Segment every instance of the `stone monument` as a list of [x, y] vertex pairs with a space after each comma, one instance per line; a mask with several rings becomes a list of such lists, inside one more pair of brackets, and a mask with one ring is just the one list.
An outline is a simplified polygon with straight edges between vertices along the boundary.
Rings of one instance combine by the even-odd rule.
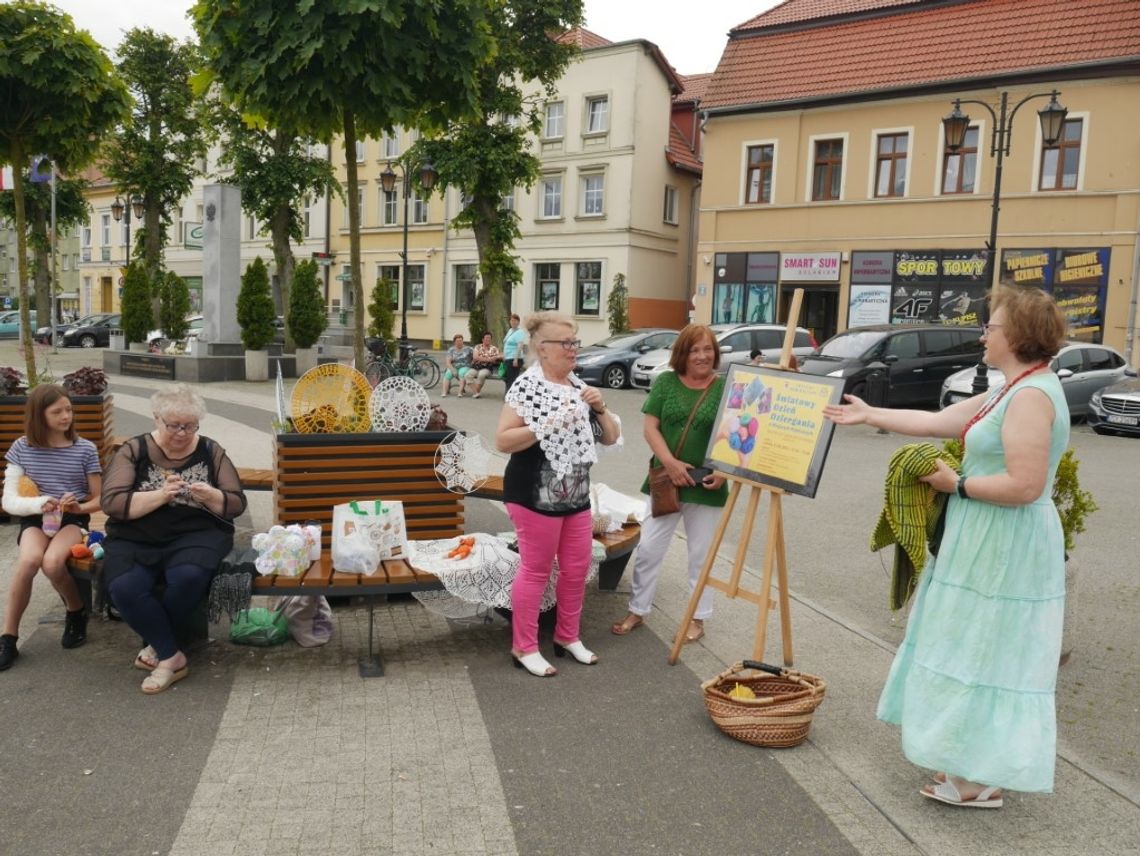
[[202, 263], [203, 327], [199, 338], [206, 344], [206, 353], [211, 356], [241, 356], [244, 352], [241, 341], [236, 309], [241, 277], [240, 232], [242, 217], [240, 188], [227, 184], [211, 184], [203, 188], [204, 213]]

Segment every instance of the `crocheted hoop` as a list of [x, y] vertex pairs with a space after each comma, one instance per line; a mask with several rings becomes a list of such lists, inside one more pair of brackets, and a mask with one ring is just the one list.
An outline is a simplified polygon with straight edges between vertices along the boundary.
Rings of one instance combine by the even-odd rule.
[[296, 430], [301, 433], [347, 433], [364, 432], [369, 429], [368, 414], [368, 401], [372, 390], [363, 374], [352, 368], [336, 362], [320, 365], [304, 373], [298, 380], [292, 392], [290, 403], [290, 412]]
[[484, 486], [490, 477], [490, 463], [493, 453], [480, 435], [454, 432], [437, 445], [434, 467], [437, 479], [446, 490], [460, 494], [468, 494]]
[[431, 404], [428, 394], [418, 382], [411, 378], [403, 376], [393, 376], [382, 381], [372, 390], [369, 405], [372, 429], [379, 432], [408, 432], [421, 431], [426, 428], [431, 412]]

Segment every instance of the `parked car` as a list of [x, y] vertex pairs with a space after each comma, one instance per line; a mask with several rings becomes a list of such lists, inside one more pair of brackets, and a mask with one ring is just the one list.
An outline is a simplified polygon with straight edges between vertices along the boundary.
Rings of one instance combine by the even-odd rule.
[[[0, 338], [19, 338], [20, 334], [20, 314], [19, 310], [9, 310], [0, 315]], [[33, 331], [37, 329], [36, 310], [30, 310], [30, 324]]]
[[1118, 382], [1100, 389], [1093, 393], [1090, 399], [1087, 414], [1087, 423], [1097, 434], [1125, 433], [1140, 436], [1140, 380], [1135, 376], [1135, 372], [1129, 369], [1130, 376]]
[[[1084, 342], [1069, 341], [1051, 362], [1050, 367], [1059, 376], [1072, 418], [1084, 417], [1088, 412], [1090, 399], [1097, 390], [1122, 380], [1132, 371], [1118, 352], [1108, 346]], [[976, 368], [972, 367], [950, 375], [943, 384], [939, 406], [944, 407], [971, 396], [973, 379], [976, 375]], [[1004, 383], [1005, 377], [998, 369], [988, 368], [989, 387]]]
[[655, 349], [670, 348], [678, 335], [678, 331], [664, 328], [643, 328], [615, 335], [579, 350], [574, 373], [586, 383], [603, 386], [613, 389], [621, 389], [628, 385], [632, 364], [637, 357]]
[[[751, 362], [753, 350], [759, 351], [767, 361], [777, 359], [782, 348], [786, 329], [785, 325], [761, 324], [722, 324], [710, 326], [716, 338], [721, 352], [719, 373], [726, 374], [731, 364]], [[670, 348], [646, 353], [634, 361], [631, 377], [632, 386], [648, 390], [657, 376], [669, 369]], [[810, 332], [804, 328], [797, 326], [792, 351], [801, 360], [815, 350], [816, 344]]]
[[867, 395], [867, 379], [877, 368], [886, 372], [888, 380], [888, 405], [893, 406], [938, 406], [943, 381], [952, 374], [977, 364], [983, 353], [980, 327], [937, 325], [898, 325], [882, 324], [850, 329], [831, 337], [813, 354], [800, 361], [800, 371], [806, 374], [820, 375], [845, 379], [844, 392], [863, 397]]
[[[203, 315], [190, 315], [186, 319], [189, 326], [187, 332], [186, 339], [196, 339], [199, 335], [204, 325]], [[169, 340], [162, 329], [151, 330], [147, 335], [148, 344], [154, 347], [161, 347], [169, 344]]]
[[81, 347], [86, 348], [105, 347], [109, 345], [110, 333], [112, 329], [119, 329], [121, 322], [121, 315], [116, 314], [102, 316], [88, 323], [71, 327], [62, 333], [60, 337], [60, 344], [66, 347]]
[[66, 331], [75, 327], [93, 324], [104, 318], [110, 317], [112, 313], [95, 313], [70, 322], [41, 327], [36, 332], [33, 338], [42, 344], [52, 344], [53, 340], [62, 340], [62, 336]]

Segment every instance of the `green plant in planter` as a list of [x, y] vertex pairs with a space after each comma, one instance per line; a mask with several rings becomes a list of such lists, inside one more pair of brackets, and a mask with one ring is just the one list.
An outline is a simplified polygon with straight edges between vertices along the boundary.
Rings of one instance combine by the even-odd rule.
[[144, 267], [137, 262], [131, 262], [127, 268], [124, 280], [121, 299], [121, 323], [127, 342], [146, 343], [148, 332], [154, 327], [151, 303], [149, 278]]
[[396, 283], [392, 279], [384, 277], [377, 280], [372, 292], [371, 302], [368, 307], [369, 316], [371, 320], [368, 329], [368, 335], [382, 339], [387, 343], [390, 353], [393, 353], [394, 340], [395, 306]]
[[628, 292], [625, 283], [625, 274], [617, 273], [614, 277], [614, 283], [607, 301], [608, 326], [611, 336], [630, 331], [628, 309]]
[[317, 278], [317, 265], [309, 259], [301, 262], [295, 267], [286, 320], [288, 331], [297, 348], [311, 348], [316, 344], [327, 326], [327, 316]]
[[241, 286], [237, 301], [237, 320], [240, 326], [242, 343], [247, 350], [254, 351], [265, 350], [267, 345], [273, 340], [275, 333], [275, 309], [269, 286], [268, 271], [259, 255], [247, 268], [241, 279]]
[[102, 395], [108, 387], [108, 380], [106, 375], [101, 369], [94, 367], [84, 367], [65, 375], [60, 384], [70, 395], [89, 396]]
[[[1085, 531], [1087, 517], [1099, 508], [1090, 492], [1081, 488], [1079, 477], [1079, 462], [1072, 447], [1064, 452], [1059, 461], [1052, 489], [1052, 498], [1060, 516], [1063, 532], [1066, 555], [1066, 559], [1075, 546], [1075, 536]], [[944, 441], [944, 448], [960, 460], [963, 450], [961, 442], [956, 439]]]
[[172, 271], [168, 271], [159, 279], [160, 315], [161, 328], [166, 338], [175, 341], [186, 339], [189, 329], [189, 323], [186, 317], [189, 313], [191, 306], [188, 286], [184, 279]]

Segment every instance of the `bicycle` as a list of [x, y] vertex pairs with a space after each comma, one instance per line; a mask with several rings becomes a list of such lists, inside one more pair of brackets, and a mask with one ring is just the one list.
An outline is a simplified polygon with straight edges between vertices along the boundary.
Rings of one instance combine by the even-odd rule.
[[370, 355], [363, 372], [372, 387], [389, 377], [402, 376], [412, 378], [426, 390], [430, 390], [438, 384], [442, 372], [437, 364], [429, 355], [417, 354], [414, 346], [409, 345], [406, 353], [402, 353], [396, 360], [390, 355], [387, 343], [383, 340], [373, 338], [365, 341]]

